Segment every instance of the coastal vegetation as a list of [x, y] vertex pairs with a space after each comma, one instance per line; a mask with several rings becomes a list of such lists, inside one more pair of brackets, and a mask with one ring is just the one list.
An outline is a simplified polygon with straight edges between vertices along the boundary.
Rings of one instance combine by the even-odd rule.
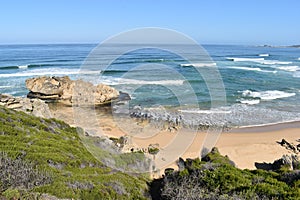
[[[284, 164], [276, 170], [243, 170], [236, 168], [234, 163], [226, 156], [222, 156], [215, 147], [207, 156], [200, 159], [178, 159], [179, 170], [166, 169], [162, 178], [151, 180], [147, 174], [125, 173], [109, 167], [91, 154], [82, 143], [82, 139], [78, 130], [59, 120], [36, 117], [22, 112], [8, 109], [0, 106], [0, 199], [50, 199], [63, 198], [86, 199], [180, 199], [300, 199], [300, 173], [299, 162], [293, 170]], [[121, 164], [128, 165], [143, 158], [143, 152], [132, 152], [134, 153], [121, 154], [120, 157], [126, 157], [129, 159], [123, 159]], [[99, 145], [100, 138], [87, 137], [89, 141]], [[159, 149], [153, 148], [150, 153], [156, 154]], [[109, 156], [104, 151], [104, 155]], [[130, 161], [123, 163], [124, 160]]]
[[180, 171], [175, 171], [171, 169], [166, 169], [164, 177], [153, 182], [153, 189], [156, 184], [156, 191], [152, 191], [153, 196], [158, 199], [163, 199], [167, 200], [172, 199], [196, 199], [252, 199], [300, 199], [300, 173], [299, 168], [292, 171], [286, 169], [285, 165], [276, 171], [256, 170], [242, 170], [235, 167], [233, 162], [229, 160], [229, 158], [220, 154], [215, 147], [208, 155], [201, 159], [188, 159], [184, 162], [181, 158]]
[[131, 175], [117, 171], [105, 166], [102, 162], [94, 158], [82, 143], [76, 129], [61, 121], [54, 119], [47, 119], [36, 117], [17, 111], [7, 109], [1, 106], [0, 113], [0, 196], [6, 199], [40, 199], [45, 193], [60, 198], [87, 199], [147, 199], [147, 184], [148, 178], [144, 175]]

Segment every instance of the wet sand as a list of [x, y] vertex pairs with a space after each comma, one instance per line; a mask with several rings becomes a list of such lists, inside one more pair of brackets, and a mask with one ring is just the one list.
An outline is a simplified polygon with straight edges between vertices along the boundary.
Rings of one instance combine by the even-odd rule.
[[[186, 130], [174, 131], [162, 130], [151, 125], [144, 121], [127, 118], [122, 118], [114, 117], [105, 109], [95, 114], [96, 122], [92, 123], [95, 119], [83, 122], [82, 124], [89, 127], [93, 126], [93, 129], [99, 131], [94, 134], [105, 135], [111, 137], [119, 137], [125, 135], [130, 135], [132, 146], [138, 149], [146, 148], [151, 144], [159, 144], [160, 152], [156, 157], [156, 161], [158, 162], [162, 173], [164, 168], [171, 167], [176, 168], [175, 160], [179, 157], [188, 158], [195, 158], [200, 156], [200, 153], [207, 134], [206, 132], [197, 132]], [[286, 123], [271, 125], [233, 129], [229, 131], [221, 133], [213, 146], [217, 147], [222, 155], [228, 155], [231, 160], [235, 162], [236, 166], [242, 169], [255, 169], [254, 162], [272, 162], [277, 159], [281, 158], [285, 154], [292, 154], [287, 150], [278, 144], [283, 138], [292, 143], [296, 143], [296, 140], [300, 139], [300, 122], [294, 122], [292, 123]], [[75, 125], [73, 109], [71, 107], [57, 108], [57, 106], [51, 108], [54, 117], [63, 120], [72, 125]], [[87, 111], [85, 115], [89, 119], [91, 119], [91, 111]]]

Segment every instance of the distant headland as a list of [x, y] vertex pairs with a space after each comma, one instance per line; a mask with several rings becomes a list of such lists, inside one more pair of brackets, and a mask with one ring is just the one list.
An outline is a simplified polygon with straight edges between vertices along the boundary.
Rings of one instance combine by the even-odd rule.
[[263, 47], [278, 48], [300, 48], [300, 44], [296, 45], [281, 45], [283, 46], [279, 45], [270, 45], [264, 44], [266, 45], [258, 45], [258, 47]]

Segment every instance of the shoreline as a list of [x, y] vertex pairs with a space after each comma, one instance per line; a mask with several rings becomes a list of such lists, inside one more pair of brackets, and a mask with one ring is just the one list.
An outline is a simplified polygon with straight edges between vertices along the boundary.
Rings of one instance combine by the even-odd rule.
[[[254, 132], [267, 132], [285, 129], [288, 128], [300, 128], [300, 120], [294, 120], [290, 121], [285, 121], [270, 123], [241, 126], [229, 127], [231, 126], [223, 126], [223, 133], [241, 132], [245, 133]], [[59, 109], [68, 109], [68, 112], [72, 112], [72, 105], [66, 105], [62, 103], [56, 103], [47, 103], [49, 106], [50, 110], [52, 110], [55, 117], [55, 114], [60, 113], [61, 116], [65, 113], [63, 112], [59, 112]], [[98, 115], [105, 116], [113, 119], [112, 108], [110, 105], [101, 105], [103, 106], [93, 108], [97, 114]], [[149, 120], [150, 121], [156, 121], [149, 118], [137, 118], [128, 116], [124, 116], [133, 121], [138, 121], [140, 120], [145, 121]], [[203, 130], [199, 130], [200, 132], [204, 132], [205, 130], [205, 125], [199, 125], [199, 127], [203, 126], [204, 128]], [[195, 131], [195, 130], [183, 127], [179, 127], [179, 128], [189, 130]], [[162, 120], [161, 120], [161, 123], [172, 123]], [[62, 120], [66, 120], [66, 118], [62, 118]], [[62, 117], [58, 116], [56, 117], [60, 118]], [[69, 122], [68, 122], [70, 124], [74, 124]], [[70, 119], [70, 115], [68, 118]], [[148, 123], [150, 122], [145, 122]]]
[[300, 121], [287, 121], [285, 122], [281, 122], [265, 124], [255, 125], [243, 126], [239, 127], [235, 127], [228, 131], [229, 132], [243, 132], [247, 133], [252, 132], [267, 132], [279, 130], [290, 128], [300, 128]]
[[[109, 111], [111, 109], [107, 107], [98, 110], [97, 115], [98, 126], [93, 128], [99, 129], [99, 133], [108, 137], [118, 138], [125, 135], [130, 136], [131, 140], [129, 147], [136, 149], [147, 149], [150, 144], [159, 144], [162, 154], [166, 156], [172, 157], [173, 161], [168, 163], [160, 169], [159, 173], [153, 176], [158, 177], [162, 175], [165, 168], [172, 168], [177, 169], [176, 161], [180, 156], [184, 159], [189, 158], [194, 158], [199, 157], [203, 143], [207, 134], [206, 131], [195, 131], [182, 129], [178, 131], [159, 130], [151, 125], [146, 121], [129, 118], [122, 118], [119, 120], [113, 117]], [[263, 126], [235, 128], [221, 133], [213, 146], [217, 147], [222, 155], [227, 155], [236, 165], [239, 169], [255, 169], [254, 162], [273, 162], [281, 157], [285, 154], [293, 154], [277, 143], [284, 139], [294, 144], [300, 137], [300, 121], [296, 122], [291, 122], [274, 124], [270, 124]], [[66, 107], [64, 110], [56, 106], [50, 110], [54, 113], [53, 117], [66, 121], [68, 117], [68, 123], [73, 124], [71, 119], [73, 107]], [[183, 150], [182, 146], [186, 143], [188, 138], [192, 138], [190, 144]], [[192, 132], [197, 133], [193, 136], [187, 134]], [[171, 143], [175, 147], [169, 148]], [[174, 141], [181, 137], [182, 140]], [[179, 147], [183, 151], [178, 151]], [[159, 161], [162, 163], [164, 158]]]
[[[62, 103], [47, 103], [51, 117], [64, 121], [74, 127], [78, 126], [85, 130], [87, 135], [118, 139], [124, 135], [125, 141], [120, 148], [115, 150], [125, 153], [136, 151], [143, 151], [147, 157], [151, 157], [155, 163], [156, 169], [151, 173], [153, 178], [160, 177], [164, 173], [164, 169], [169, 168], [178, 169], [176, 162], [180, 157], [184, 159], [190, 158], [193, 159], [201, 157], [201, 151], [214, 147], [218, 148], [220, 153], [224, 156], [228, 156], [236, 165], [239, 169], [255, 169], [255, 162], [264, 163], [272, 163], [286, 154], [300, 154], [297, 152], [293, 152], [278, 144], [283, 139], [292, 144], [298, 144], [300, 139], [300, 121], [286, 122], [234, 128], [230, 129], [224, 129], [216, 134], [208, 133], [207, 129], [193, 129], [183, 128], [177, 124], [162, 119], [154, 122], [146, 118], [141, 117], [137, 118], [122, 114], [112, 113], [112, 106], [80, 107], [74, 107], [66, 105]], [[149, 148], [156, 148], [160, 151], [154, 155], [149, 152]]]

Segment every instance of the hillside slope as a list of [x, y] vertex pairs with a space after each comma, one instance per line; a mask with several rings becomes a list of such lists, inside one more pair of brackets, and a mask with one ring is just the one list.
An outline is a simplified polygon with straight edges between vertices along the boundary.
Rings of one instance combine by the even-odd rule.
[[147, 199], [147, 177], [140, 175], [130, 175], [108, 168], [92, 156], [82, 143], [75, 128], [73, 128], [61, 121], [54, 119], [45, 119], [36, 117], [20, 112], [7, 109], [1, 106], [0, 109], [0, 190], [0, 198], [21, 198], [26, 199], [41, 198], [47, 194], [60, 198], [87, 199]]

